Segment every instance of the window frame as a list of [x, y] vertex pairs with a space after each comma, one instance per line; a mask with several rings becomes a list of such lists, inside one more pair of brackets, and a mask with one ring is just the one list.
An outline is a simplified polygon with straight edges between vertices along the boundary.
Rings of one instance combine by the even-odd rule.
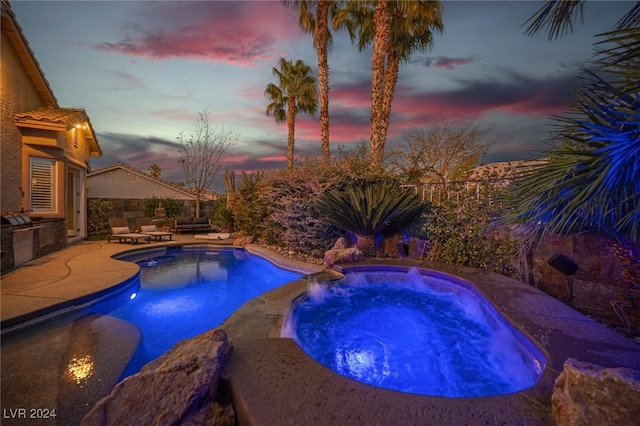
[[[53, 158], [34, 156], [29, 156], [29, 209], [32, 214], [51, 215], [60, 215], [60, 181], [59, 177], [60, 171], [60, 161]], [[45, 179], [44, 185], [41, 183], [39, 187], [36, 186], [38, 179]], [[45, 201], [40, 204], [36, 198], [38, 195]], [[48, 188], [48, 191], [42, 191], [43, 188]], [[48, 207], [43, 205], [48, 203]]]

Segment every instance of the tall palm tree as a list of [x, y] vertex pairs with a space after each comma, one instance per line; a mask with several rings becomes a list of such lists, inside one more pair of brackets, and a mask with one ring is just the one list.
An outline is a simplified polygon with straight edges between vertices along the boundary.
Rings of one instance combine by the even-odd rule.
[[374, 2], [349, 2], [344, 10], [338, 12], [334, 25], [340, 28], [346, 27], [353, 41], [357, 41], [358, 47], [361, 51], [372, 43], [372, 68], [371, 133], [370, 140], [372, 165], [380, 170], [383, 166], [384, 153], [393, 97], [396, 88], [400, 63], [408, 61], [415, 51], [429, 48], [433, 43], [433, 32], [444, 30], [441, 18], [442, 8], [440, 1], [390, 1], [386, 0]]
[[320, 121], [322, 156], [323, 161], [326, 165], [330, 160], [329, 104], [329, 76], [328, 53], [332, 44], [332, 35], [328, 27], [329, 16], [335, 12], [339, 2], [328, 0], [282, 0], [283, 5], [297, 8], [299, 12], [299, 26], [307, 33], [312, 34], [315, 48], [316, 48], [318, 60], [318, 79], [320, 106]]
[[317, 109], [315, 78], [311, 74], [311, 68], [301, 60], [297, 60], [295, 64], [284, 58], [279, 59], [278, 68], [274, 67], [272, 71], [278, 81], [277, 85], [273, 83], [268, 84], [264, 92], [271, 102], [267, 105], [266, 110], [267, 115], [273, 114], [277, 124], [287, 122], [288, 127], [287, 148], [287, 169], [293, 169], [294, 159], [294, 148], [295, 118], [298, 113], [315, 114]]

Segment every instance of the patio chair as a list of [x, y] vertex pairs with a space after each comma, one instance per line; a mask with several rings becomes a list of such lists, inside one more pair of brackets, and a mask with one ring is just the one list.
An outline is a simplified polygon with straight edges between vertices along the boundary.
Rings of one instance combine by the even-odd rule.
[[109, 218], [110, 231], [110, 235], [108, 237], [108, 241], [110, 244], [111, 239], [117, 239], [121, 243], [130, 240], [131, 244], [135, 244], [141, 239], [145, 240], [148, 244], [151, 240], [151, 236], [145, 234], [139, 233], [132, 233], [130, 230], [126, 219], [122, 218]]
[[136, 218], [136, 223], [138, 231], [143, 234], [153, 237], [157, 241], [161, 241], [163, 236], [167, 236], [169, 239], [171, 241], [174, 234], [170, 232], [158, 230], [156, 226], [153, 222], [151, 218]]

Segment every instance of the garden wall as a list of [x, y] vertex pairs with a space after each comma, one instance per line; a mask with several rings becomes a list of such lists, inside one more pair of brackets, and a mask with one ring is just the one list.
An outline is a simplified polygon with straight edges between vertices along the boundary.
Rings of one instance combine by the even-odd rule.
[[[106, 219], [111, 218], [124, 218], [128, 220], [128, 223], [131, 228], [135, 226], [135, 218], [140, 218], [145, 217], [145, 199], [107, 199], [112, 205], [112, 209], [106, 217], [103, 226], [104, 231], [109, 229], [108, 223]], [[189, 200], [180, 201], [181, 210], [179, 216], [193, 216], [195, 213], [195, 206], [193, 201]], [[202, 201], [200, 205], [200, 216], [212, 218], [215, 201]]]
[[[528, 260], [530, 269], [530, 284], [542, 290], [582, 312], [603, 319], [616, 319], [610, 302], [615, 298], [620, 298], [623, 292], [622, 266], [616, 259], [611, 249], [611, 240], [595, 233], [586, 233], [570, 237], [553, 235], [545, 239], [536, 247], [532, 251]], [[567, 275], [552, 266], [547, 262], [556, 254], [564, 255], [580, 267], [574, 274]], [[636, 300], [634, 310], [638, 309], [640, 300]]]

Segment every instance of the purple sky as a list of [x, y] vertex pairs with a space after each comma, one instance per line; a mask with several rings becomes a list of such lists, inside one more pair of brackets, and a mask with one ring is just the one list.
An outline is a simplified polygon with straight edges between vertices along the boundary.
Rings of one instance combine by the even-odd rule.
[[[164, 180], [184, 180], [178, 160], [177, 134], [191, 134], [198, 111], [209, 110], [211, 121], [238, 135], [238, 143], [225, 158], [226, 168], [237, 172], [284, 166], [286, 157], [286, 125], [279, 125], [264, 112], [268, 101], [263, 94], [266, 85], [274, 81], [271, 71], [281, 56], [295, 60], [302, 59], [316, 71], [317, 61], [310, 35], [302, 33], [297, 24], [297, 13], [274, 1], [125, 2], [105, 1], [12, 1], [11, 6], [61, 106], [86, 108], [103, 151], [103, 157], [90, 161], [93, 169], [119, 161], [144, 171], [154, 162], [161, 167]], [[629, 2], [586, 1], [584, 23], [577, 22], [572, 33], [550, 42], [544, 32], [534, 37], [524, 36], [522, 25], [540, 6], [542, 2], [473, 2], [445, 1], [443, 8], [444, 33], [436, 36], [432, 50], [415, 53], [410, 62], [401, 67], [388, 136], [388, 146], [393, 144], [406, 129], [440, 123], [472, 122], [488, 130], [491, 138], [501, 141], [486, 155], [485, 162], [527, 159], [538, 157], [553, 124], [548, 115], [560, 113], [572, 95], [580, 67], [593, 57], [594, 35], [610, 30], [633, 4]], [[371, 51], [359, 52], [344, 32], [334, 34], [334, 47], [330, 54], [330, 116], [332, 150], [335, 154], [338, 144], [351, 144], [369, 137]], [[296, 129], [296, 156], [320, 153], [318, 117], [298, 117]]]

